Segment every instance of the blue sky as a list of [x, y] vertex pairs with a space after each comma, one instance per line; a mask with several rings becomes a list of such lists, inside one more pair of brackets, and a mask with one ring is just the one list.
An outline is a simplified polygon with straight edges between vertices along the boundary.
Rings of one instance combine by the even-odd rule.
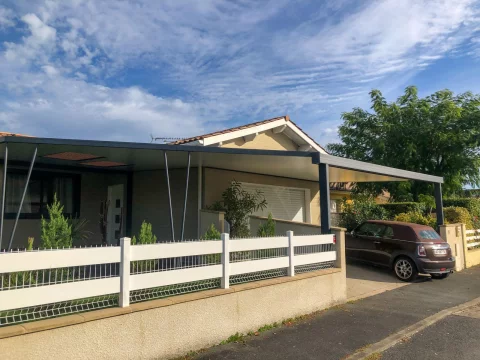
[[235, 1], [207, 0], [197, 1], [167, 0], [158, 1], [2, 0], [0, 4], [0, 130], [24, 133], [38, 136], [138, 141], [150, 141], [150, 137], [184, 137], [287, 114], [321, 144], [335, 141], [341, 113], [356, 106], [369, 107], [368, 91], [379, 88], [389, 100], [393, 100], [409, 85], [418, 85], [421, 96], [447, 87], [456, 92], [471, 91], [480, 93], [480, 22], [478, 1], [462, 0], [308, 1]]

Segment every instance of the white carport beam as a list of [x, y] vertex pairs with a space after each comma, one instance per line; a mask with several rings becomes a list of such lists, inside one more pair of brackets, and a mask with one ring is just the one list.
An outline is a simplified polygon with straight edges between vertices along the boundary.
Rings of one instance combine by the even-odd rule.
[[362, 172], [387, 176], [411, 180], [416, 180], [441, 184], [443, 181], [442, 177], [425, 174], [378, 165], [360, 161], [344, 158], [326, 154], [321, 154], [319, 153], [312, 157], [312, 162], [316, 164], [320, 163], [327, 164], [332, 167], [354, 170]]

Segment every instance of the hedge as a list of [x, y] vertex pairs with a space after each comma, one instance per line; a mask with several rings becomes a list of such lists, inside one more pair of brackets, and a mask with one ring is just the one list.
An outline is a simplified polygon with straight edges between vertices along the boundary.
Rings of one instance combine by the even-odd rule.
[[476, 198], [458, 198], [456, 199], [444, 199], [443, 203], [444, 207], [459, 207], [466, 208], [472, 216], [476, 217], [480, 217], [480, 199]]
[[448, 224], [464, 223], [465, 224], [467, 229], [473, 229], [473, 227], [472, 218], [468, 210], [468, 209], [460, 207], [446, 207], [445, 206], [444, 211], [445, 222]]
[[378, 204], [382, 207], [388, 212], [390, 218], [394, 219], [397, 215], [407, 213], [413, 212], [425, 214], [426, 208], [425, 204], [421, 203], [413, 202], [397, 202], [399, 203], [394, 203]]

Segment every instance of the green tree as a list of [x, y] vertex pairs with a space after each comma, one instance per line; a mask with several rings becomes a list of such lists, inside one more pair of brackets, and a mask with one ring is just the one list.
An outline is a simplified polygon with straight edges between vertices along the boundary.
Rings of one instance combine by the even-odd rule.
[[267, 221], [259, 226], [257, 233], [257, 236], [262, 237], [274, 237], [275, 235], [275, 221], [274, 221], [271, 213], [269, 213]]
[[157, 237], [153, 234], [152, 230], [152, 226], [151, 224], [144, 221], [143, 221], [141, 226], [139, 235], [138, 236], [138, 242], [136, 236], [133, 236], [131, 243], [132, 245], [136, 245], [137, 243], [141, 245], [146, 244], [155, 244], [157, 241]]
[[222, 200], [215, 203], [211, 206], [212, 209], [225, 211], [225, 219], [230, 225], [230, 234], [232, 238], [249, 236], [248, 221], [248, 216], [259, 209], [266, 209], [267, 203], [261, 191], [256, 191], [251, 193], [243, 189], [238, 181], [234, 180], [231, 184], [222, 194]]
[[[480, 139], [480, 96], [468, 92], [457, 95], [448, 90], [442, 90], [424, 98], [419, 98], [416, 86], [406, 87], [405, 93], [393, 103], [387, 103], [380, 90], [372, 90], [370, 94], [373, 112], [357, 108], [342, 114], [343, 123], [338, 130], [342, 143], [328, 144], [328, 150], [335, 155], [397, 168], [441, 176], [446, 180], [442, 190], [448, 195], [460, 191], [465, 184], [480, 185], [480, 153], [479, 149]], [[432, 185], [424, 182], [403, 182], [401, 183], [373, 184], [356, 185], [357, 190], [378, 194], [384, 189], [388, 190], [396, 201], [417, 201], [420, 194], [433, 194]]]
[[54, 200], [51, 205], [47, 205], [47, 210], [49, 215], [49, 219], [41, 218], [41, 232], [42, 248], [48, 248], [64, 247], [68, 248], [72, 246], [71, 226], [68, 221], [68, 220], [63, 214], [63, 207], [58, 200], [56, 194], [54, 194]]

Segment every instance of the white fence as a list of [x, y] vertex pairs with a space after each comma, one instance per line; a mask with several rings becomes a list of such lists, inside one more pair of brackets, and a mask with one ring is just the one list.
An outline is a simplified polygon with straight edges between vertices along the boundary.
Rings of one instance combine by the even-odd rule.
[[[118, 293], [118, 305], [124, 307], [129, 306], [131, 293], [140, 290], [218, 278], [222, 288], [228, 288], [232, 276], [276, 269], [286, 269], [289, 276], [295, 276], [295, 267], [336, 261], [336, 256], [334, 235], [293, 236], [293, 232], [288, 232], [286, 237], [242, 239], [230, 240], [227, 234], [222, 234], [222, 241], [200, 241], [130, 246], [130, 238], [122, 238], [120, 247], [53, 250], [0, 253], [0, 313], [12, 310]], [[196, 266], [195, 259], [203, 255], [209, 261], [202, 261], [200, 266]], [[243, 254], [240, 261], [231, 261], [232, 254]], [[155, 261], [153, 266], [143, 268], [143, 263]]]
[[467, 230], [466, 233], [467, 246], [468, 250], [474, 249], [480, 247], [480, 229], [476, 229], [478, 230]]

